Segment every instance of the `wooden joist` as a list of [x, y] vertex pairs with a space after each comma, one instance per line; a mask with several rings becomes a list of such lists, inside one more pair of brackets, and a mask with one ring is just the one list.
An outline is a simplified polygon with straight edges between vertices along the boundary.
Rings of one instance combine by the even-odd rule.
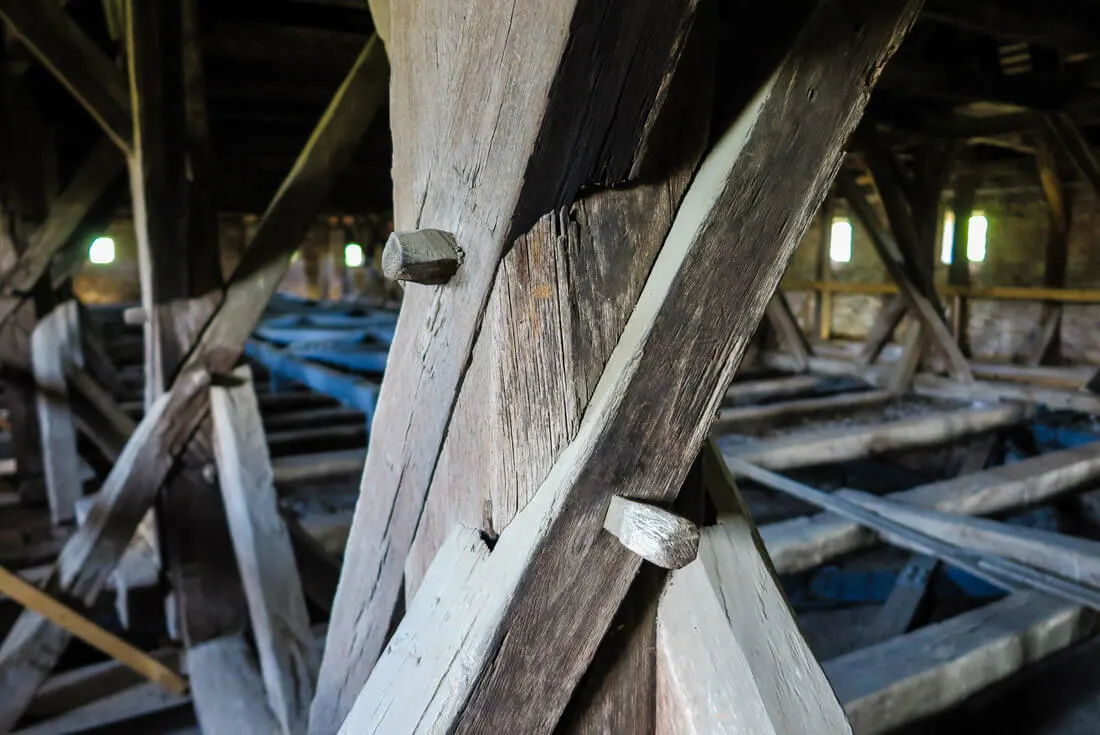
[[132, 140], [127, 83], [121, 72], [108, 57], [78, 26], [65, 12], [60, 4], [4, 0], [0, 5], [0, 15], [62, 84], [75, 96], [117, 146], [129, 154]]
[[806, 392], [824, 390], [837, 383], [837, 379], [827, 376], [807, 374], [775, 378], [760, 379], [734, 382], [726, 392], [725, 402], [750, 405], [762, 401], [801, 394]]
[[1016, 593], [1000, 601], [894, 639], [824, 662], [824, 669], [846, 711], [856, 735], [879, 735], [902, 725], [945, 710], [1019, 670], [1088, 636], [1097, 626], [1096, 615], [1077, 606], [1030, 591]]
[[[922, 486], [887, 496], [916, 506], [967, 515], [988, 515], [1036, 504], [1100, 479], [1100, 453], [1094, 445], [1083, 445], [952, 479]], [[776, 568], [783, 573], [791, 573], [812, 568], [831, 558], [862, 548], [876, 541], [875, 534], [828, 512], [767, 525], [760, 530]]]
[[797, 364], [801, 366], [800, 371], [806, 371], [809, 366], [809, 358], [812, 353], [812, 349], [805, 335], [802, 331], [783, 292], [779, 289], [769, 303], [766, 312], [768, 322], [776, 332], [781, 346], [793, 357]]
[[873, 621], [860, 635], [861, 647], [871, 646], [904, 634], [922, 623], [931, 605], [931, 589], [940, 561], [934, 557], [926, 555], [914, 555], [899, 572], [892, 591]]
[[93, 207], [121, 176], [125, 168], [125, 159], [109, 139], [102, 139], [93, 148], [85, 161], [59, 196], [52, 204], [46, 220], [31, 234], [27, 246], [11, 269], [6, 272], [0, 280], [0, 292], [13, 298], [0, 301], [0, 325], [4, 324], [27, 298], [34, 287], [47, 272], [52, 259], [70, 240], [87, 218]]
[[[505, 730], [552, 730], [636, 573], [641, 561], [601, 531], [610, 488], [627, 497], [659, 502], [674, 498], [709, 428], [710, 419], [796, 243], [804, 231], [840, 162], [841, 148], [867, 98], [867, 87], [852, 80], [870, 80], [915, 16], [915, 3], [828, 2], [810, 17], [787, 57], [720, 141], [695, 178], [621, 337], [600, 379], [575, 439], [567, 446], [532, 499], [503, 531], [479, 575], [492, 584], [469, 583], [460, 597], [477, 601], [472, 608], [453, 600], [462, 616], [449, 626], [432, 625], [431, 651], [462, 647], [462, 663], [445, 660], [433, 672], [419, 672], [427, 681], [428, 699], [402, 700], [411, 717], [432, 711], [431, 725], [460, 733]], [[332, 630], [328, 649], [343, 650], [351, 639]], [[654, 390], [666, 393], [656, 421], [652, 411]], [[735, 271], [752, 288], [730, 288], [729, 274]], [[778, 136], [797, 139], [781, 151], [772, 144]], [[668, 386], [691, 382], [692, 390], [668, 393]], [[802, 173], [795, 188], [785, 172], [794, 168]], [[354, 537], [344, 569], [353, 567]], [[754, 204], [761, 200], [774, 203], [766, 213]], [[852, 34], [852, 18], [859, 18], [860, 33]], [[363, 605], [344, 614], [363, 614]]]
[[232, 636], [202, 643], [188, 650], [187, 659], [196, 716], [202, 732], [214, 734], [253, 733], [275, 733], [284, 732], [268, 706], [262, 678], [254, 654], [242, 636]]
[[42, 458], [51, 517], [54, 524], [73, 521], [75, 503], [84, 494], [77, 452], [75, 423], [69, 405], [66, 372], [69, 365], [79, 365], [83, 362], [79, 334], [77, 306], [76, 301], [67, 301], [57, 307], [39, 321], [31, 337], [31, 357], [36, 389], [35, 397], [42, 448]]
[[739, 431], [745, 428], [757, 428], [763, 425], [778, 425], [786, 422], [797, 421], [808, 415], [836, 412], [840, 413], [857, 409], [871, 407], [888, 402], [895, 396], [890, 390], [868, 390], [790, 401], [722, 409], [719, 413], [713, 428], [715, 432]]
[[766, 439], [723, 447], [727, 456], [735, 457], [769, 469], [785, 469], [844, 461], [896, 450], [914, 449], [944, 444], [961, 437], [1019, 424], [1034, 415], [1027, 406], [1007, 404], [997, 406], [939, 412], [877, 424], [812, 431], [802, 431], [772, 439]]
[[971, 383], [964, 383], [929, 374], [919, 374], [914, 378], [913, 391], [919, 395], [940, 398], [985, 401], [1011, 401], [1046, 406], [1052, 409], [1067, 410], [1090, 414], [1100, 414], [1100, 396], [1090, 391], [1052, 388], [1046, 388], [1040, 385], [1032, 385], [978, 380]]
[[[219, 308], [204, 331], [194, 352], [169, 391], [146, 413], [102, 487], [88, 522], [68, 540], [59, 559], [58, 570], [46, 588], [89, 602], [94, 601], [176, 460], [207, 413], [209, 380], [206, 371], [221, 372], [231, 369], [281, 278], [340, 166], [346, 161], [386, 96], [386, 58], [379, 43], [374, 39], [366, 45], [265, 214]], [[11, 726], [64, 650], [67, 634], [34, 615], [22, 615], [0, 649], [0, 685], [8, 696], [0, 709], [0, 729]]]
[[309, 619], [288, 532], [277, 510], [274, 479], [249, 368], [236, 369], [230, 379], [240, 383], [230, 387], [213, 386], [210, 396], [219, 479], [233, 545], [247, 599], [269, 706], [285, 734], [305, 733], [320, 656], [309, 626]]
[[155, 684], [145, 683], [134, 685], [95, 700], [57, 716], [16, 731], [13, 735], [66, 735], [123, 725], [126, 721], [188, 706], [192, 700], [188, 695], [170, 692]]

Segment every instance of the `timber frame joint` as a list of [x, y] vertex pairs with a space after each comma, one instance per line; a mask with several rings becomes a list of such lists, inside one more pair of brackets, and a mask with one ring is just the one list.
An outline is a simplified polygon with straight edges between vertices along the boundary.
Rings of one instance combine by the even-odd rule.
[[617, 496], [612, 496], [603, 525], [604, 529], [616, 537], [623, 546], [647, 561], [665, 569], [679, 569], [694, 561], [698, 553], [700, 535], [698, 527], [690, 521], [657, 506]]

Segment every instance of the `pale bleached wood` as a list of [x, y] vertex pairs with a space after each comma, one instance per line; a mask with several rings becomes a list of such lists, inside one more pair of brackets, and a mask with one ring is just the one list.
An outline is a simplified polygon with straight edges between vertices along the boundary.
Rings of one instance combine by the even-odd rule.
[[257, 666], [255, 654], [241, 636], [231, 636], [200, 644], [187, 651], [187, 663], [196, 715], [202, 732], [206, 735], [241, 735], [248, 733], [267, 735], [282, 732], [281, 727], [268, 706], [262, 678]]
[[661, 508], [613, 495], [610, 501], [604, 521], [604, 528], [628, 549], [647, 561], [666, 569], [678, 569], [684, 567], [696, 558], [699, 544], [699, 529], [691, 521]]
[[809, 415], [834, 412], [841, 413], [848, 410], [871, 407], [887, 402], [895, 395], [889, 390], [867, 390], [850, 392], [827, 396], [749, 406], [721, 409], [714, 426], [714, 432], [741, 431], [750, 428], [754, 429], [800, 420]]
[[[781, 274], [786, 258], [806, 227], [840, 160], [840, 142], [853, 127], [869, 90], [851, 80], [870, 78], [914, 17], [915, 4], [828, 3], [808, 21], [788, 60], [767, 82], [707, 160], [694, 181], [623, 334], [599, 381], [576, 437], [562, 453], [541, 488], [502, 533], [483, 572], [494, 584], [484, 586], [466, 625], [445, 631], [448, 641], [461, 641], [464, 651], [487, 651], [481, 662], [466, 660], [449, 675], [469, 677], [470, 667], [484, 668], [470, 697], [456, 697], [446, 667], [436, 673], [435, 688], [468, 703], [432, 719], [442, 728], [470, 732], [552, 729], [640, 563], [600, 531], [610, 488], [629, 496], [662, 501], [675, 494], [703, 439], [737, 362]], [[792, 162], [772, 144], [778, 135], [790, 136], [790, 105], [807, 99], [811, 77], [817, 99], [829, 102], [809, 106], [801, 120], [798, 150], [806, 156], [797, 188], [779, 170]], [[673, 372], [690, 370], [695, 375], [691, 392], [667, 392], [679, 380]], [[753, 202], [774, 200], [783, 203], [784, 216], [760, 211]], [[754, 288], [730, 288], [728, 273], [738, 271]], [[808, 74], [804, 65], [808, 58], [829, 67], [830, 73]], [[659, 416], [654, 415], [651, 396], [664, 390]], [[851, 33], [853, 15], [862, 19], [857, 43]], [[724, 308], [714, 308], [720, 292]], [[422, 707], [446, 706], [437, 700]]]
[[[209, 380], [206, 367], [220, 373], [231, 369], [285, 272], [305, 230], [311, 225], [332, 181], [360, 139], [385, 97], [387, 64], [381, 45], [375, 38], [366, 44], [271, 203], [228, 287], [220, 307], [203, 332], [193, 353], [168, 392], [145, 414], [105, 482], [87, 523], [67, 541], [59, 560], [59, 572], [46, 590], [72, 596], [91, 604], [101, 590], [143, 515], [151, 506], [168, 473], [207, 414]], [[10, 694], [0, 710], [0, 731], [11, 726], [63, 651], [68, 636], [36, 615], [22, 614], [0, 649], [0, 688]]]
[[1071, 604], [1030, 591], [1017, 593], [978, 609], [872, 647], [865, 648], [825, 662], [823, 666], [858, 735], [880, 735], [902, 725], [945, 710], [995, 682], [1001, 681], [1019, 670], [1082, 639], [1096, 629], [1096, 615]]
[[1095, 587], [1100, 587], [1100, 543], [1034, 528], [1006, 524], [986, 519], [970, 518], [912, 506], [903, 502], [880, 498], [854, 491], [841, 491], [845, 497], [876, 513], [958, 546], [1014, 560]]
[[[945, 512], [973, 515], [987, 515], [1036, 504], [1100, 479], [1100, 453], [1094, 445], [1083, 446], [1054, 452], [976, 473], [922, 486], [887, 496], [920, 507], [931, 508]], [[824, 513], [762, 526], [761, 533], [776, 567], [783, 573], [793, 573], [814, 567], [829, 559], [874, 543], [877, 539], [873, 533], [833, 514]]]
[[[634, 247], [640, 264], [652, 259], [676, 208], [666, 171], [658, 170], [645, 195], [579, 197], [584, 185], [632, 180], [667, 96], [697, 2], [691, 0], [612, 7], [608, 15], [575, 0], [533, 5], [516, 14], [498, 4], [433, 0], [393, 5], [388, 49], [394, 62], [394, 85], [406, 91], [393, 100], [395, 223], [399, 231], [431, 227], [451, 232], [467, 257], [446, 288], [407, 287], [378, 406], [371, 445], [345, 567], [378, 569], [378, 581], [344, 572], [310, 726], [331, 733], [346, 713], [382, 646], [418, 523], [426, 529], [417, 580], [454, 522], [490, 528], [475, 508], [483, 508], [507, 521], [543, 478], [555, 455], [577, 429], [577, 392], [590, 393], [603, 363], [578, 359], [586, 384], [570, 381], [567, 368], [548, 370], [546, 359], [571, 365], [573, 338], [567, 330], [581, 322], [606, 359], [649, 268], [621, 267]], [[552, 372], [549, 391], [563, 399], [548, 422], [545, 407], [515, 401], [516, 424], [483, 420], [484, 414], [511, 413], [497, 405], [493, 381], [512, 384], [512, 372], [535, 384]], [[432, 492], [447, 509], [438, 519], [424, 511], [425, 498], [436, 477], [442, 485], [480, 461], [478, 471], [490, 485], [487, 495], [510, 499], [495, 511], [470, 488], [461, 488], [454, 502], [467, 513], [451, 513], [446, 489]], [[652, 232], [636, 233], [616, 219], [624, 198], [654, 223]], [[513, 451], [493, 453], [476, 448], [488, 430], [499, 447], [537, 446], [511, 469]], [[572, 301], [564, 287], [571, 275], [594, 295]], [[711, 118], [707, 108], [696, 118], [689, 115], [692, 145], [706, 138], [695, 130]], [[617, 240], [604, 233], [581, 245], [584, 224], [622, 233]], [[599, 316], [586, 320], [573, 317], [566, 305], [592, 308]], [[620, 294], [610, 308], [597, 310], [596, 294]], [[520, 288], [522, 272], [552, 273], [553, 280], [533, 279]], [[576, 107], [576, 85], [584, 88], [594, 104]], [[549, 428], [536, 436], [527, 412]], [[538, 357], [517, 348], [535, 342]], [[514, 315], [524, 322], [519, 331], [510, 331]], [[493, 342], [506, 344], [507, 351], [492, 352]], [[588, 262], [575, 248], [591, 248]], [[570, 259], [585, 266], [567, 270]], [[483, 404], [462, 409], [463, 400]], [[522, 358], [530, 366], [512, 368]]]
[[391, 233], [384, 248], [381, 262], [383, 273], [387, 278], [427, 285], [444, 284], [452, 278], [462, 262], [462, 253], [451, 233], [430, 229]]
[[[704, 472], [704, 481], [718, 508], [718, 524], [703, 528], [699, 559], [711, 588], [673, 598], [674, 585], [687, 569], [672, 574], [659, 609], [659, 631], [664, 624], [664, 637], [658, 638], [661, 686], [666, 692], [660, 707], [669, 714], [658, 721], [688, 720], [698, 724], [688, 732], [768, 732], [812, 735], [850, 732], [846, 718], [821, 669], [804, 640], [742, 498], [713, 444], [708, 450], [709, 472]], [[722, 726], [726, 716], [737, 712], [738, 703], [724, 713], [716, 700], [736, 693], [729, 690], [743, 685], [730, 683], [731, 676], [750, 685], [761, 702], [767, 718], [766, 729]], [[727, 656], [720, 650], [711, 650], [712, 642], [723, 641], [722, 633], [693, 622], [693, 618], [706, 618], [712, 601], [716, 601], [722, 616], [717, 622], [729, 632], [744, 659], [744, 669], [733, 672], [705, 670], [718, 657], [723, 665], [737, 662], [737, 656]], [[671, 702], [679, 702], [675, 712], [670, 711]], [[707, 696], [707, 692], [717, 690], [718, 697]]]
[[[472, 668], [460, 679], [441, 693], [437, 689], [439, 672], [455, 659], [474, 661], [480, 652], [460, 639], [446, 635], [452, 627], [462, 624], [460, 620], [478, 611], [477, 597], [485, 593], [478, 586], [493, 584], [482, 572], [489, 552], [478, 531], [457, 526], [440, 549], [398, 627], [357, 698], [340, 731], [349, 735], [430, 732], [439, 732], [438, 710], [447, 711], [462, 704], [460, 699], [472, 683], [468, 679], [477, 673]], [[434, 709], [425, 709], [425, 705], [434, 695], [444, 700]]]
[[288, 532], [278, 511], [273, 476], [250, 370], [243, 366], [231, 375], [241, 384], [231, 387], [212, 386], [210, 399], [219, 479], [231, 537], [247, 599], [268, 701], [283, 731], [289, 735], [306, 732], [309, 708], [319, 665], [319, 652], [309, 628], [309, 617]]
[[940, 561], [934, 557], [925, 555], [914, 555], [899, 572], [890, 594], [872, 622], [862, 630], [859, 636], [861, 647], [874, 645], [901, 635], [919, 624], [931, 608], [930, 592]]
[[795, 395], [812, 390], [822, 388], [834, 382], [830, 377], [810, 374], [785, 377], [734, 382], [726, 392], [725, 400], [747, 404], [764, 399]]
[[943, 398], [990, 401], [1016, 401], [1048, 406], [1049, 408], [1075, 411], [1090, 414], [1100, 414], [1100, 396], [1087, 390], [1063, 390], [1035, 385], [1022, 385], [1018, 383], [1005, 383], [980, 380], [965, 384], [935, 375], [919, 374], [914, 379], [914, 392], [920, 395]]
[[909, 391], [913, 378], [917, 372], [928, 348], [927, 330], [920, 322], [916, 322], [906, 331], [900, 358], [891, 366], [887, 379], [887, 388], [893, 395], [901, 395]]
[[895, 420], [879, 424], [813, 431], [807, 430], [772, 439], [766, 439], [724, 448], [726, 454], [769, 469], [784, 469], [843, 461], [891, 451], [939, 445], [966, 436], [1021, 423], [1033, 416], [1033, 411], [1025, 406], [1007, 404], [998, 406], [938, 412], [908, 419]]
[[42, 457], [51, 519], [55, 525], [73, 520], [75, 503], [83, 495], [83, 482], [81, 478], [76, 442], [76, 431], [72, 413], [69, 406], [66, 372], [69, 366], [81, 367], [83, 362], [78, 329], [77, 303], [69, 301], [60, 305], [40, 320], [31, 335], [31, 359], [36, 388], [35, 400], [42, 446]]

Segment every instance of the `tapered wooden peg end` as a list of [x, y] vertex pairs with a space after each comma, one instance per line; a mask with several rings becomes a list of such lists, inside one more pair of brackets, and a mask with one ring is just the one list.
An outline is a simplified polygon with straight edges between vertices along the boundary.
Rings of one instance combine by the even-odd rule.
[[613, 495], [604, 522], [604, 528], [618, 539], [624, 546], [651, 563], [666, 569], [676, 569], [686, 566], [696, 558], [699, 544], [699, 532], [695, 524], [662, 508]]
[[401, 232], [393, 232], [386, 243], [382, 258], [383, 275], [391, 279], [429, 285], [445, 284], [456, 272], [462, 261], [462, 253], [452, 235], [443, 231], [431, 229]]

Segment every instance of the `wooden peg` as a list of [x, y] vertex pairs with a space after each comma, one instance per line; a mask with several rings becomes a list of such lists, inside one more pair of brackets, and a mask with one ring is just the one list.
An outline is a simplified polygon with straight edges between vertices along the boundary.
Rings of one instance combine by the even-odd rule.
[[412, 231], [391, 233], [383, 251], [382, 262], [383, 273], [388, 278], [401, 281], [408, 281], [428, 285], [445, 284], [456, 272], [462, 261], [462, 254], [452, 234], [432, 228]]
[[148, 319], [146, 310], [141, 306], [126, 308], [123, 312], [123, 319], [124, 323], [131, 326], [144, 324]]
[[697, 556], [700, 535], [698, 529], [692, 522], [659, 507], [613, 495], [604, 522], [604, 528], [617, 538], [624, 546], [651, 563], [667, 569], [678, 569], [692, 562]]

